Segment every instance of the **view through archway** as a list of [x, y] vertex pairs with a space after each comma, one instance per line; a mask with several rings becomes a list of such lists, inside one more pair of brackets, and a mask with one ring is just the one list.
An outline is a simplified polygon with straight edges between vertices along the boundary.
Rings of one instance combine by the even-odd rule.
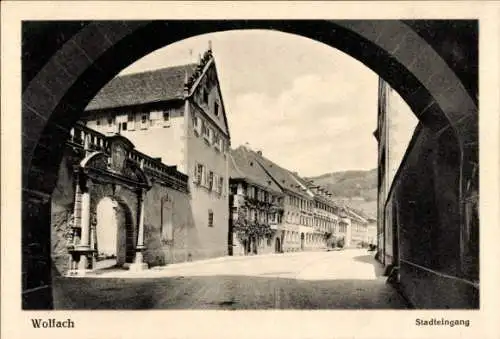
[[[440, 101], [445, 93], [439, 92], [443, 90], [432, 83], [425, 83], [425, 76], [419, 73], [424, 68], [414, 69], [409, 71], [414, 63], [417, 54], [413, 55], [410, 61], [407, 55], [401, 54], [397, 51], [393, 51], [393, 55], [387, 55], [383, 53], [390, 53], [391, 49], [386, 46], [384, 51], [383, 43], [391, 44], [389, 41], [379, 40], [379, 45], [374, 45], [371, 50], [372, 55], [368, 56], [363, 54], [362, 50], [366, 50], [366, 39], [371, 39], [369, 32], [356, 23], [349, 23], [335, 22], [333, 27], [339, 30], [346, 30], [351, 32], [342, 31], [345, 35], [351, 39], [349, 44], [345, 45], [345, 41], [338, 38], [338, 31], [332, 32], [332, 36], [328, 43], [343, 50], [356, 57], [374, 69], [388, 81], [388, 83], [394, 87], [410, 105], [422, 124], [423, 134], [427, 133], [429, 138], [422, 137], [421, 140], [430, 140], [438, 135], [437, 133], [444, 131], [448, 129], [452, 129], [456, 132], [458, 137], [459, 147], [463, 150], [463, 141], [470, 137], [470, 133], [462, 130], [462, 126], [458, 126], [449, 120], [443, 119], [443, 117], [449, 118], [452, 115], [442, 114], [443, 109], [455, 110], [455, 108], [440, 104]], [[122, 59], [115, 63], [116, 65], [108, 68], [104, 67], [106, 73], [100, 77], [94, 74], [90, 70], [79, 79], [63, 99], [71, 102], [71, 106], [80, 111], [72, 118], [62, 119], [62, 109], [63, 105], [56, 105], [55, 109], [51, 111], [49, 127], [44, 131], [44, 136], [51, 136], [57, 140], [57, 132], [50, 129], [51, 124], [56, 121], [60, 124], [64, 125], [64, 123], [71, 124], [77, 116], [81, 116], [84, 107], [99, 88], [117, 72], [117, 67], [121, 67], [133, 58], [137, 58], [138, 55], [142, 56], [145, 50], [149, 50], [153, 49], [160, 44], [165, 44], [170, 37], [163, 41], [159, 38], [160, 34], [155, 34], [141, 42], [139, 42], [149, 30], [159, 30], [166, 29], [160, 24], [155, 23], [137, 30], [137, 35], [131, 34], [126, 40], [142, 48], [133, 49], [128, 55], [124, 55]], [[454, 88], [462, 93], [462, 103], [465, 103], [465, 111], [462, 115], [471, 114], [474, 116], [474, 103], [470, 99], [463, 86], [459, 84]], [[426, 72], [432, 72], [439, 68], [447, 76], [449, 76], [448, 80], [459, 80], [445, 72], [449, 69], [444, 67], [438, 55], [433, 51], [426, 56], [432, 55], [438, 59], [431, 59], [430, 63], [432, 67], [426, 69]], [[34, 168], [46, 165], [50, 167], [50, 163], [44, 164], [36, 161], [37, 155], [40, 151], [45, 138], [42, 138], [35, 151], [33, 159], [28, 157], [29, 161], [29, 172]], [[302, 35], [309, 37], [312, 33], [305, 28], [301, 29], [299, 23], [293, 23], [288, 26], [283, 26], [281, 30], [297, 32]], [[313, 218], [293, 212], [289, 216], [290, 220], [308, 225], [315, 220]], [[284, 241], [283, 246], [293, 251], [303, 247], [303, 237], [294, 236], [292, 241], [288, 244]], [[76, 89], [84, 83], [88, 86], [90, 74], [94, 80], [89, 82], [95, 86], [85, 95], [80, 92], [79, 96], [73, 97], [71, 93], [75, 93]], [[298, 204], [299, 208], [312, 211], [314, 207], [311, 205], [304, 204], [306, 199], [302, 197], [294, 197], [297, 201], [294, 200], [292, 204]], [[303, 181], [299, 177], [295, 184], [302, 190], [313, 189], [310, 185], [309, 177]], [[41, 188], [35, 186], [39, 183], [29, 180], [25, 183], [36, 190]], [[265, 171], [270, 172], [268, 164], [264, 162], [258, 164]], [[95, 63], [95, 67], [100, 63], [106, 63], [106, 58], [96, 58]], [[36, 98], [26, 94], [26, 103], [29, 107], [29, 101], [36, 100]], [[218, 223], [213, 221], [213, 216], [206, 224], [211, 228]], [[394, 23], [398, 27], [408, 29], [404, 33], [412, 32], [410, 27]], [[249, 27], [256, 26], [265, 26], [266, 23], [257, 23], [249, 23]], [[459, 164], [460, 169], [455, 168], [455, 170], [461, 173], [467, 173], [463, 169], [463, 164]], [[191, 168], [186, 166], [185, 170], [187, 174], [192, 174]], [[301, 90], [309, 90], [315, 86], [305, 86]], [[121, 45], [117, 42], [114, 52], [118, 51]], [[406, 50], [404, 45], [401, 51], [407, 51], [412, 47], [408, 45]], [[399, 64], [394, 64], [390, 61], [394, 59], [398, 60]], [[422, 295], [415, 297], [415, 300], [420, 300], [424, 297]], [[416, 39], [426, 47], [425, 40], [421, 40]], [[71, 110], [65, 109], [65, 114], [69, 114]], [[397, 78], [403, 78], [403, 82], [398, 82]], [[360, 50], [355, 49], [359, 45], [363, 46]], [[29, 93], [32, 88], [28, 88], [25, 93]], [[413, 265], [414, 263], [408, 260], [408, 265]], [[318, 25], [327, 25], [327, 23], [318, 23]], [[202, 29], [211, 30], [201, 25]], [[297, 231], [293, 231], [295, 235], [299, 235]], [[87, 34], [84, 29], [81, 34]], [[184, 73], [179, 76], [184, 79]], [[35, 107], [37, 102], [31, 102]], [[279, 178], [275, 183], [280, 184]], [[263, 154], [255, 152], [258, 156]], [[279, 135], [284, 135], [283, 130]], [[406, 77], [400, 77], [403, 73]], [[388, 193], [392, 188], [388, 187]], [[241, 23], [237, 23], [236, 26], [241, 25]], [[458, 192], [462, 191], [460, 186]], [[350, 218], [357, 218], [351, 215]], [[55, 148], [52, 151], [57, 152]], [[98, 68], [102, 68], [101, 64]], [[254, 251], [258, 251], [255, 247]], [[391, 74], [396, 69], [395, 73]], [[207, 172], [207, 177], [210, 177]], [[372, 58], [374, 54], [376, 57]], [[293, 171], [291, 175], [293, 178]], [[432, 147], [428, 145], [426, 147]]]

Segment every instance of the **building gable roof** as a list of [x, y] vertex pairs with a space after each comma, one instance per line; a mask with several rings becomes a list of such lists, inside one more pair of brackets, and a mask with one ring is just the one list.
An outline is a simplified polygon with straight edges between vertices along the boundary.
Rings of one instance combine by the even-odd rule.
[[[215, 124], [230, 138], [229, 128], [227, 120], [227, 116], [221, 89], [216, 65], [214, 60], [210, 51], [208, 51], [203, 60], [207, 60], [200, 69], [199, 67], [198, 73], [193, 74], [191, 79], [189, 79], [188, 85], [190, 89], [187, 97], [196, 97], [199, 93], [199, 88], [204, 81], [209, 81], [210, 78], [217, 92], [217, 95], [220, 100], [220, 105], [221, 113], [220, 118], [211, 112], [211, 110], [206, 110], [199, 105], [197, 105], [204, 113]], [[195, 98], [192, 102], [196, 102]]]
[[163, 101], [168, 101], [176, 99], [183, 99], [184, 93], [184, 85], [186, 78], [192, 75], [197, 68], [197, 64], [189, 64], [185, 65], [169, 67], [146, 72], [117, 76], [105, 85], [91, 101], [84, 110], [88, 111], [130, 106]]
[[282, 193], [281, 188], [276, 183], [260, 165], [248, 151], [243, 147], [242, 146], [230, 151], [231, 164], [230, 169], [230, 174], [231, 178], [242, 178], [251, 183], [253, 183], [276, 193]]
[[286, 190], [301, 196], [305, 198], [311, 198], [307, 193], [301, 186], [294, 177], [293, 173], [288, 170], [281, 167], [275, 163], [261, 155], [251, 150], [247, 150], [248, 154], [252, 156], [261, 166], [275, 181], [282, 190]]

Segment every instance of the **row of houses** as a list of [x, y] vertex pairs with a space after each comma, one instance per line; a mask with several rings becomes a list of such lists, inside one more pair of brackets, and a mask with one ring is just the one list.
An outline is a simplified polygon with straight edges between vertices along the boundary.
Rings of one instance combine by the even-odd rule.
[[351, 209], [336, 202], [333, 195], [324, 188], [279, 165], [263, 156], [262, 151], [254, 151], [246, 144], [231, 151], [230, 182], [230, 204], [231, 208], [230, 229], [233, 255], [242, 255], [275, 252], [288, 252], [325, 249], [329, 247], [356, 247], [366, 243], [374, 244], [376, 235], [375, 220], [363, 216]]
[[60, 167], [57, 186], [52, 196], [52, 256], [55, 269], [61, 274], [81, 274], [110, 264], [135, 269], [221, 256], [324, 249], [329, 245], [356, 246], [362, 242], [370, 242], [376, 236], [369, 232], [371, 221], [350, 209], [337, 205], [327, 190], [274, 163], [261, 154], [243, 146], [232, 150], [228, 123], [214, 57], [210, 47], [196, 63], [140, 73], [117, 76], [100, 91], [85, 109], [85, 117], [71, 131]]

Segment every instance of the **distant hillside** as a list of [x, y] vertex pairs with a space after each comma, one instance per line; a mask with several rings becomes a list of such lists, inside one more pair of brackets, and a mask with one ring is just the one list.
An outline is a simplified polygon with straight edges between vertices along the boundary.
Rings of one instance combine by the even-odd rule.
[[334, 199], [340, 201], [345, 201], [346, 205], [362, 211], [372, 217], [376, 217], [377, 201], [377, 169], [365, 171], [348, 171], [328, 173], [319, 176], [307, 178], [314, 181], [315, 183], [324, 187], [334, 195]]

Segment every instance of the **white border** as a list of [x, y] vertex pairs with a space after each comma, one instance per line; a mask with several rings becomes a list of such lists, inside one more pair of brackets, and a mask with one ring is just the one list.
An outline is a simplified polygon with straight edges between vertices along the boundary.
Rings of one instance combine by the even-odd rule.
[[[500, 269], [498, 196], [500, 187], [498, 179], [500, 162], [499, 151], [499, 59], [499, 3], [482, 1], [431, 2], [215, 2], [130, 2], [112, 1], [92, 2], [88, 1], [78, 2], [7, 1], [1, 3], [2, 65], [1, 73], [2, 143], [2, 231], [1, 235], [2, 253], [2, 334], [7, 338], [120, 338], [156, 337], [167, 338], [342, 338], [499, 338], [498, 321]], [[80, 311], [24, 312], [20, 310], [20, 232], [21, 228], [20, 207], [21, 148], [20, 89], [20, 24], [22, 20], [133, 19], [183, 19], [411, 19], [415, 18], [428, 19], [480, 19], [480, 116], [481, 292], [481, 311], [238, 311], [234, 312], [212, 311]], [[29, 318], [33, 316], [47, 316], [70, 317], [78, 324], [74, 330], [32, 330]], [[442, 317], [470, 319], [471, 327], [416, 327], [415, 318]]]

